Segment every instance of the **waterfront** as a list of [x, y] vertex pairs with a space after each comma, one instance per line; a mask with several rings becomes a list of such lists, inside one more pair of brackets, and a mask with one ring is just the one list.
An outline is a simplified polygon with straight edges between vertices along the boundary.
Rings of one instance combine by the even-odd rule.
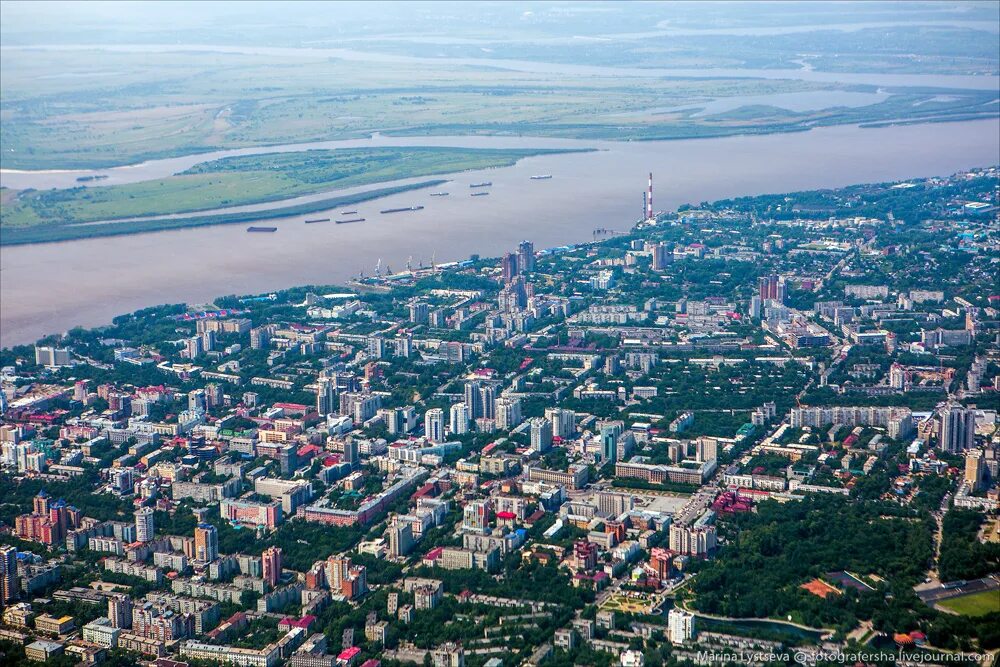
[[[657, 209], [739, 195], [786, 191], [936, 175], [996, 162], [1000, 138], [995, 120], [862, 129], [845, 125], [799, 133], [658, 142], [625, 143], [507, 138], [406, 139], [416, 145], [599, 147], [599, 152], [532, 157], [508, 168], [458, 174], [452, 182], [434, 189], [466, 194], [470, 183], [492, 180], [491, 197], [430, 197], [432, 190], [403, 193], [356, 207], [366, 222], [348, 225], [305, 225], [304, 216], [268, 222], [280, 228], [276, 234], [246, 234], [246, 225], [228, 225], [49, 244], [0, 248], [0, 343], [6, 347], [78, 325], [95, 326], [118, 314], [165, 302], [203, 302], [224, 294], [262, 292], [301, 284], [342, 282], [364, 270], [371, 274], [378, 259], [398, 272], [411, 256], [414, 264], [465, 259], [472, 253], [495, 255], [527, 236], [540, 248], [591, 240], [594, 228], [626, 230], [640, 213], [646, 172], [654, 171]], [[380, 217], [378, 209], [424, 205], [424, 210]], [[553, 174], [552, 180], [531, 181], [530, 174]]]

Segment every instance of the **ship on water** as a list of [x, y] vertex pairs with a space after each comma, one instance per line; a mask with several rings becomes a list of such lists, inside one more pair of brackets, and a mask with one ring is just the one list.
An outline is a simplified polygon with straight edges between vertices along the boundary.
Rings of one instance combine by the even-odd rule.
[[343, 211], [339, 214], [344, 216], [349, 215], [355, 215], [359, 212], [355, 210], [352, 210], [348, 211]]
[[260, 232], [269, 233], [277, 231], [277, 227], [263, 226], [251, 226], [246, 229], [247, 232]]
[[336, 224], [345, 224], [350, 223], [361, 222], [365, 221], [365, 218], [359, 218], [346, 219], [342, 220], [335, 220]]
[[551, 179], [553, 175], [549, 174], [545, 174], [541, 175], [534, 175], [530, 176], [531, 181], [532, 180], [544, 180]]
[[492, 182], [488, 181], [483, 181], [485, 182], [474, 183], [470, 184], [469, 188], [477, 188], [488, 187], [492, 186]]
[[475, 193], [471, 193], [471, 195], [469, 196], [476, 197], [483, 196], [487, 196], [491, 193], [487, 192], [477, 192]]
[[331, 218], [319, 218], [315, 219], [308, 219], [304, 220], [305, 224], [311, 224], [325, 222], [329, 222]]
[[384, 209], [379, 212], [383, 214], [403, 212], [413, 211], [417, 211], [421, 210], [425, 207], [421, 205], [415, 206], [398, 208]]
[[430, 196], [435, 197], [440, 197], [447, 196], [450, 194], [447, 192], [437, 192], [433, 193], [430, 193]]

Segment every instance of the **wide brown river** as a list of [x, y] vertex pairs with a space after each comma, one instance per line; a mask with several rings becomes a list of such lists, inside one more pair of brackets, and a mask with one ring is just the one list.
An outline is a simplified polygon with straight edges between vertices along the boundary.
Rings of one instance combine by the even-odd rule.
[[[371, 275], [378, 260], [398, 272], [411, 257], [414, 264], [464, 259], [473, 253], [496, 256], [526, 237], [542, 248], [592, 240], [594, 228], [628, 229], [640, 214], [647, 172], [654, 172], [656, 209], [669, 210], [681, 204], [741, 195], [780, 192], [937, 175], [996, 163], [1000, 154], [1000, 122], [991, 120], [864, 129], [850, 126], [824, 128], [802, 133], [643, 143], [620, 143], [522, 138], [375, 139], [379, 145], [545, 146], [598, 147], [599, 152], [526, 158], [514, 167], [452, 175], [448, 184], [429, 190], [413, 191], [354, 206], [367, 221], [353, 224], [303, 224], [303, 218], [335, 217], [336, 211], [266, 222], [279, 228], [274, 234], [251, 234], [240, 224], [48, 244], [0, 248], [0, 346], [22, 343], [78, 325], [93, 326], [109, 322], [117, 314], [167, 302], [204, 303], [219, 295], [264, 292], [297, 285], [339, 283], [363, 271]], [[470, 197], [469, 183], [492, 180], [489, 196]], [[421, 211], [380, 215], [379, 209], [424, 205]], [[530, 180], [534, 174], [552, 174], [549, 180]], [[431, 191], [448, 191], [448, 197], [430, 197]]]

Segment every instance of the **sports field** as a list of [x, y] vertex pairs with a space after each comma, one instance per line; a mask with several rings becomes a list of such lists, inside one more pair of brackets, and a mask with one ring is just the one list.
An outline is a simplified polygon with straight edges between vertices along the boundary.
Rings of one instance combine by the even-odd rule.
[[981, 616], [993, 612], [1000, 612], [1000, 589], [994, 589], [948, 599], [937, 604], [939, 606], [964, 616]]

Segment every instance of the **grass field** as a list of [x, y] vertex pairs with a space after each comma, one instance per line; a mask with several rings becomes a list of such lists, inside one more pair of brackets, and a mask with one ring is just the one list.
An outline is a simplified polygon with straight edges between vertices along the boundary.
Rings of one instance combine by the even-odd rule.
[[72, 188], [67, 190], [26, 191], [13, 198], [5, 196], [0, 221], [2, 228], [22, 228], [55, 224], [59, 225], [197, 211], [280, 200], [307, 194], [408, 178], [512, 165], [520, 158], [552, 151], [512, 150], [479, 150], [452, 148], [364, 148], [360, 149], [326, 150], [229, 158], [201, 164], [186, 172], [168, 178], [123, 185]]
[[980, 616], [995, 612], [1000, 612], [1000, 590], [990, 590], [952, 598], [938, 603], [938, 606], [964, 616]]
[[820, 125], [995, 116], [995, 92], [894, 89], [887, 100], [858, 108], [836, 107], [797, 112], [766, 104], [738, 108], [722, 114], [697, 115], [698, 108], [675, 110], [679, 106], [704, 104], [717, 99], [822, 91], [874, 92], [876, 87], [786, 79], [719, 78], [695, 79], [520, 72], [469, 64], [347, 61], [301, 51], [272, 58], [250, 53], [183, 50], [162, 52], [55, 51], [9, 52], [0, 62], [4, 101], [0, 114], [4, 129], [0, 141], [5, 169], [100, 168], [210, 150], [368, 136], [372, 132], [415, 135], [470, 134], [547, 136], [589, 139], [646, 140], [799, 131]]

